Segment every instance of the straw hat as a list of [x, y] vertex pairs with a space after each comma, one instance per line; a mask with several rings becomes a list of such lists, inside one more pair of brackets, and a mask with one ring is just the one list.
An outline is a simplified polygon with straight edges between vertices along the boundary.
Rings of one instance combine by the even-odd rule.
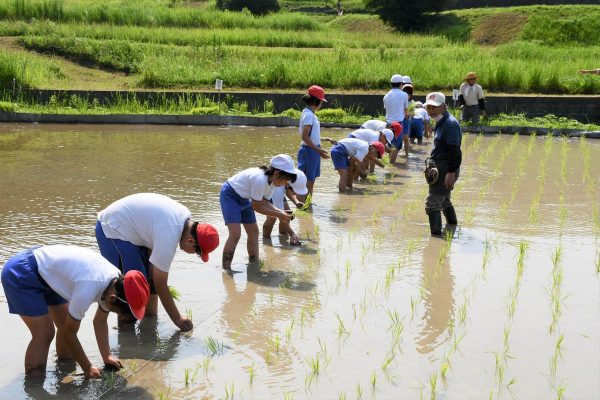
[[464, 79], [465, 81], [469, 79], [477, 79], [477, 76], [475, 72], [469, 72], [465, 77]]

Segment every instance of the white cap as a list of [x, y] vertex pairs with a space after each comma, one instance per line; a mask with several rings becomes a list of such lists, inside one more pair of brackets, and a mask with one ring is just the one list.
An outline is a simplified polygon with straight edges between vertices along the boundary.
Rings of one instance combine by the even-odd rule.
[[402, 79], [401, 83], [406, 84], [412, 84], [412, 80], [411, 80], [410, 76], [403, 76]]
[[415, 107], [417, 108], [421, 108], [423, 104], [421, 103], [423, 102], [418, 101], [416, 102], [415, 103]]
[[393, 83], [402, 83], [403, 76], [402, 78], [402, 76], [398, 74], [395, 74], [391, 77], [390, 82]]
[[391, 129], [386, 129], [388, 128], [381, 130], [381, 133], [385, 135], [387, 141], [391, 144], [392, 140], [394, 139], [394, 135]]
[[295, 167], [294, 162], [290, 156], [286, 154], [280, 154], [273, 157], [270, 162], [270, 166], [276, 169], [286, 172], [290, 174], [296, 174], [297, 169]]
[[296, 169], [296, 173], [297, 177], [295, 182], [291, 183], [290, 184], [290, 185], [292, 189], [297, 195], [301, 195], [302, 196], [307, 194], [308, 190], [306, 185], [307, 183], [307, 179], [305, 174], [300, 170]]
[[426, 97], [426, 101], [425, 106], [430, 105], [435, 106], [439, 106], [445, 103], [445, 96], [443, 93], [437, 92], [431, 92], [433, 93], [429, 93]]

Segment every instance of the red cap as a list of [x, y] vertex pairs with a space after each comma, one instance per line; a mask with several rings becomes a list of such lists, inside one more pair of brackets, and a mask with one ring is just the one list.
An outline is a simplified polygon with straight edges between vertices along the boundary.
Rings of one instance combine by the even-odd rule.
[[308, 94], [322, 101], [326, 102], [325, 97], [325, 93], [322, 87], [316, 85], [312, 85], [308, 90]]
[[379, 154], [379, 158], [380, 158], [384, 155], [385, 151], [385, 147], [384, 146], [381, 142], [378, 141], [371, 144], [373, 145], [371, 146], [375, 147]]
[[206, 263], [209, 259], [209, 253], [213, 251], [218, 247], [219, 243], [219, 236], [217, 231], [215, 227], [209, 224], [198, 224], [196, 229], [197, 241], [199, 246], [202, 251], [201, 255], [201, 259]]
[[394, 132], [395, 138], [397, 138], [402, 134], [403, 128], [402, 124], [401, 124], [398, 122], [393, 122], [391, 125], [391, 127]]
[[123, 283], [126, 300], [133, 314], [137, 320], [141, 320], [144, 316], [146, 306], [148, 302], [150, 293], [149, 285], [143, 273], [137, 270], [130, 270], [125, 274]]

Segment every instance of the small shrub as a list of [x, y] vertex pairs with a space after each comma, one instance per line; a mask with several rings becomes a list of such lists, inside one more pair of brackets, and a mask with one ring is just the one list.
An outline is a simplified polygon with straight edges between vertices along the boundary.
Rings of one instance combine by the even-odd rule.
[[294, 109], [290, 109], [292, 108], [285, 110], [281, 113], [282, 116], [291, 118], [295, 119], [299, 119], [301, 116], [301, 111]]
[[272, 12], [277, 12], [280, 8], [279, 4], [277, 0], [217, 0], [216, 4], [218, 8], [222, 10], [239, 11], [246, 9], [251, 13], [255, 15], [265, 15]]
[[219, 106], [217, 105], [213, 105], [215, 106], [198, 107], [191, 110], [191, 114], [194, 115], [218, 115], [219, 113]]
[[329, 109], [326, 109], [318, 111], [317, 114], [319, 118], [320, 119], [324, 121], [341, 121], [347, 116], [347, 112], [344, 110], [340, 108], [333, 108]]

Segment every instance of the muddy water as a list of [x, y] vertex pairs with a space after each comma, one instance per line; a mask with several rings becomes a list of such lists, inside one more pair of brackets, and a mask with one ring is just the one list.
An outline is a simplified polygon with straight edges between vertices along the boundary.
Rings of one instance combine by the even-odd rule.
[[[426, 188], [419, 172], [429, 145], [417, 147], [415, 156], [377, 173], [375, 181], [356, 185], [365, 192], [340, 196], [336, 191], [337, 176], [330, 162], [324, 162], [317, 185], [314, 210], [293, 224], [305, 245], [293, 249], [277, 236], [261, 244], [263, 271], [246, 272], [244, 243], [240, 243], [234, 262], [237, 272], [233, 277], [220, 272], [220, 248], [206, 265], [180, 251], [174, 262], [169, 282], [181, 292], [180, 311], [191, 310], [196, 329], [189, 334], [179, 334], [164, 312], [133, 327], [116, 329], [116, 320], [111, 317], [111, 346], [128, 367], [120, 374], [110, 375], [103, 381], [84, 381], [72, 364], [57, 364], [51, 354], [45, 381], [25, 380], [22, 363], [29, 332], [18, 317], [9, 315], [4, 296], [0, 290], [0, 392], [3, 398], [297, 398], [504, 398], [557, 398], [587, 399], [600, 398], [600, 284], [598, 244], [600, 194], [600, 142], [522, 137], [465, 135], [462, 176], [453, 195], [461, 224], [451, 240], [430, 239], [423, 204]], [[225, 236], [217, 199], [221, 182], [241, 169], [266, 163], [271, 155], [283, 152], [295, 154], [298, 142], [295, 129], [166, 127], [0, 125], [0, 264], [21, 249], [36, 244], [69, 243], [95, 248], [93, 233], [96, 212], [115, 200], [131, 193], [149, 191], [166, 194], [185, 204], [198, 219], [215, 224]], [[90, 316], [83, 321], [79, 337], [93, 362], [100, 363]], [[325, 134], [340, 138], [345, 131], [331, 130]]]

